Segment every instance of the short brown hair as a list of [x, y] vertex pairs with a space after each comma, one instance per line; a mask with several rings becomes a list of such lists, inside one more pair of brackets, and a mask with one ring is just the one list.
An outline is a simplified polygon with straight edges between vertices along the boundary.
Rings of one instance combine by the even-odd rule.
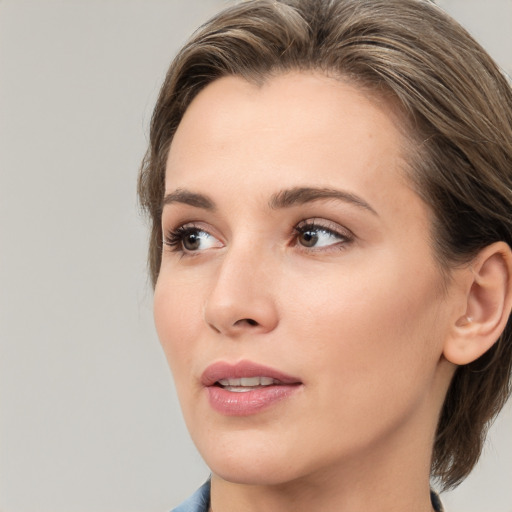
[[[233, 74], [259, 83], [274, 74], [294, 70], [315, 70], [341, 77], [394, 99], [413, 128], [410, 137], [416, 148], [411, 158], [411, 177], [418, 192], [431, 207], [434, 217], [432, 243], [441, 266], [448, 273], [454, 265], [469, 261], [479, 250], [496, 241], [505, 241], [512, 247], [512, 92], [509, 84], [494, 62], [464, 29], [428, 0], [248, 0], [224, 10], [201, 28], [175, 58], [165, 79], [151, 122], [149, 147], [143, 162], [139, 179], [139, 197], [152, 222], [149, 255], [150, 272], [154, 284], [158, 276], [162, 249], [161, 210], [165, 184], [165, 163], [173, 136], [186, 109], [200, 90], [219, 77]], [[510, 395], [512, 362], [512, 323], [509, 317], [505, 331], [491, 349], [478, 360], [457, 369], [446, 397], [439, 421], [432, 460], [432, 475], [439, 478], [444, 488], [454, 487], [467, 476], [479, 458], [488, 426]]]

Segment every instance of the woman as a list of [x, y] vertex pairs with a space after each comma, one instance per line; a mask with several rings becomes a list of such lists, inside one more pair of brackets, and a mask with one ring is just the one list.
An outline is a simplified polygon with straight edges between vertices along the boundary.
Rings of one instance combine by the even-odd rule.
[[152, 221], [149, 261], [155, 290], [155, 324], [172, 371], [187, 426], [212, 475], [210, 481], [176, 511], [442, 511], [438, 498], [430, 490], [430, 477], [437, 478], [443, 488], [454, 487], [468, 475], [478, 459], [488, 424], [508, 397], [512, 358], [511, 310], [512, 306], [512, 92], [503, 75], [479, 45], [431, 2], [418, 0], [251, 0], [229, 8], [201, 28], [175, 59], [165, 80], [152, 118], [150, 146], [141, 171], [138, 194]]

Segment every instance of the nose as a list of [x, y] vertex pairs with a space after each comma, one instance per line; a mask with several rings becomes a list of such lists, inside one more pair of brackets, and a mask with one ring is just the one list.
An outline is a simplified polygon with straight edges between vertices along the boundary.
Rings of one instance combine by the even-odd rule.
[[278, 313], [274, 293], [276, 263], [272, 262], [270, 258], [263, 258], [261, 253], [257, 254], [253, 251], [239, 250], [232, 248], [226, 254], [216, 270], [213, 286], [207, 298], [204, 310], [204, 319], [208, 326], [218, 333], [233, 337], [241, 336], [245, 334], [258, 334], [267, 333], [275, 329], [278, 323]]

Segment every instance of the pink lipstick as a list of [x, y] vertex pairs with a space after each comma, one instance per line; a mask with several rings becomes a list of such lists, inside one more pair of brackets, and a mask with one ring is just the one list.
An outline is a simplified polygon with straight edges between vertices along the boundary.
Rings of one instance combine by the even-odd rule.
[[207, 391], [210, 404], [213, 409], [222, 414], [230, 416], [242, 416], [254, 414], [292, 395], [300, 388], [302, 383], [299, 379], [269, 367], [248, 361], [242, 361], [235, 364], [230, 364], [226, 362], [220, 362], [210, 365], [202, 374], [201, 381]]

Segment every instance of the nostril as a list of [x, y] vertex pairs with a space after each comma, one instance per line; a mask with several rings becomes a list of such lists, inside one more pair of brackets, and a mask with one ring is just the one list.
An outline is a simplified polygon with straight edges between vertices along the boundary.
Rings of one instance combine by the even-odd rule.
[[240, 325], [244, 323], [245, 323], [251, 326], [255, 326], [259, 325], [259, 323], [253, 319], [249, 318], [244, 318], [246, 319], [241, 319], [234, 323], [236, 324], [233, 325]]

